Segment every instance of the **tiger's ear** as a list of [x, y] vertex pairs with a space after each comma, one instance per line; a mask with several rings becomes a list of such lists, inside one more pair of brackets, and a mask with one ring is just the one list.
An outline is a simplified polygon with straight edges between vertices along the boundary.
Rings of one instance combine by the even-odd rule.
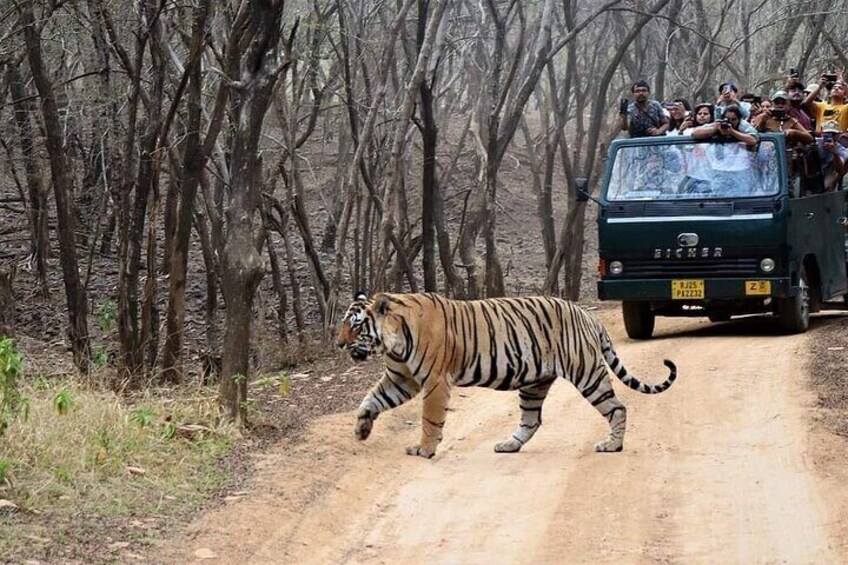
[[355, 295], [354, 297], [354, 301], [366, 301], [369, 299], [368, 298], [366, 293], [362, 291], [358, 291]]
[[376, 299], [372, 308], [375, 313], [382, 316], [386, 314], [389, 310], [390, 302], [387, 296], [381, 296]]

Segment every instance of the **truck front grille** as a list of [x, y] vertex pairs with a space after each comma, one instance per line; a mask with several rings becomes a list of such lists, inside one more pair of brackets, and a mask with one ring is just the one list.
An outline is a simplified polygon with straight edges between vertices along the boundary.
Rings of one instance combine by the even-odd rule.
[[758, 275], [757, 264], [757, 259], [745, 258], [705, 258], [701, 259], [631, 259], [623, 260], [625, 270], [615, 279], [658, 278], [728, 278], [754, 276]]

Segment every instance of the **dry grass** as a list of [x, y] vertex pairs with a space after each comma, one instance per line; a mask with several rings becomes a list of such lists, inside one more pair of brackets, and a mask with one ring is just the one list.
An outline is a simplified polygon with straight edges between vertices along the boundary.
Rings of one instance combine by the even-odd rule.
[[[111, 393], [89, 390], [75, 381], [52, 382], [39, 377], [23, 386], [22, 394], [30, 399], [29, 418], [15, 421], [0, 440], [0, 460], [7, 468], [8, 480], [1, 488], [0, 497], [17, 505], [18, 509], [0, 509], [0, 555], [18, 560], [43, 558], [51, 562], [70, 558], [96, 563], [115, 559], [114, 551], [128, 552], [145, 545], [147, 539], [199, 507], [232, 479], [219, 463], [239, 434], [234, 428], [217, 426], [215, 391], [176, 390], [138, 398], [130, 404]], [[62, 416], [56, 399], [62, 399], [67, 410]], [[200, 425], [206, 429], [182, 428], [186, 424]]]

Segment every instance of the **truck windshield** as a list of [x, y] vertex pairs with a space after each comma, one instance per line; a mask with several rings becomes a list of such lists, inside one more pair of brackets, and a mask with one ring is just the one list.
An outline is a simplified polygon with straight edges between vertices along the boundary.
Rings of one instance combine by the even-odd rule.
[[701, 142], [661, 145], [621, 147], [614, 153], [614, 161], [607, 191], [608, 201], [660, 200], [683, 200], [758, 197], [778, 194], [779, 188], [778, 163], [774, 142], [763, 141], [754, 149], [748, 149], [743, 143], [731, 142], [719, 143]]

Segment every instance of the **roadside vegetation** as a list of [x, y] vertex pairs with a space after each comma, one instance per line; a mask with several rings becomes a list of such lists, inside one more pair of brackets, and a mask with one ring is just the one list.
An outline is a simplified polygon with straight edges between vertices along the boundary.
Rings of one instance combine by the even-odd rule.
[[90, 562], [111, 561], [116, 551], [126, 552], [146, 543], [149, 538], [173, 527], [173, 523], [203, 506], [213, 494], [232, 482], [233, 474], [222, 462], [240, 435], [236, 427], [216, 424], [217, 407], [215, 391], [206, 389], [161, 391], [140, 394], [129, 401], [110, 391], [92, 391], [87, 384], [73, 379], [59, 380], [39, 375], [3, 389], [3, 399], [20, 398], [18, 413], [4, 412], [7, 425], [0, 442], [0, 555], [50, 560], [70, 557]]

